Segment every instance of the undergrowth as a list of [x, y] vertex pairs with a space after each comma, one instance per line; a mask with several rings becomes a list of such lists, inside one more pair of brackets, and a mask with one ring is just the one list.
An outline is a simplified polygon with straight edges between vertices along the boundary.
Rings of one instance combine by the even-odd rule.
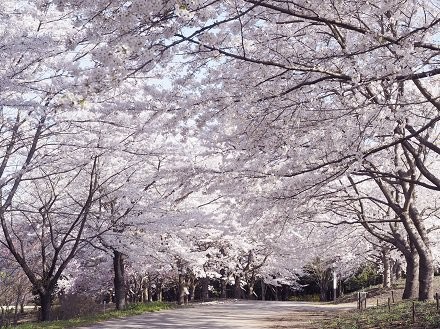
[[436, 307], [436, 303], [428, 302], [415, 302], [415, 320], [413, 320], [413, 301], [403, 301], [391, 305], [389, 310], [387, 305], [377, 307], [373, 307], [360, 311], [342, 313], [336, 317], [322, 323], [320, 328], [331, 329], [436, 329], [440, 328], [440, 314]]

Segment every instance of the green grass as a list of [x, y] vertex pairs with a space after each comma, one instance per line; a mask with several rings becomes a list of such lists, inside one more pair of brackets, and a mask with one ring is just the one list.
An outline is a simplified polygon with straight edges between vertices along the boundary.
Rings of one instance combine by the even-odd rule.
[[319, 302], [320, 300], [320, 295], [318, 294], [308, 294], [306, 295], [292, 296], [287, 300], [292, 301], [297, 301], [314, 302]]
[[104, 313], [97, 314], [90, 316], [83, 317], [67, 320], [44, 322], [36, 322], [21, 324], [15, 328], [22, 329], [56, 329], [71, 328], [94, 324], [99, 322], [116, 318], [120, 318], [143, 314], [146, 312], [153, 312], [171, 308], [170, 304], [161, 302], [151, 302], [153, 303], [143, 304], [142, 303], [129, 305], [127, 309], [120, 311], [114, 310]]
[[412, 309], [413, 303], [409, 301], [392, 304], [390, 311], [387, 306], [371, 307], [366, 310], [339, 314], [339, 316], [321, 323], [321, 328], [330, 329], [411, 329], [433, 329], [440, 328], [440, 314], [436, 308], [436, 303], [428, 302], [415, 302], [416, 316], [415, 322], [413, 322], [412, 315]]

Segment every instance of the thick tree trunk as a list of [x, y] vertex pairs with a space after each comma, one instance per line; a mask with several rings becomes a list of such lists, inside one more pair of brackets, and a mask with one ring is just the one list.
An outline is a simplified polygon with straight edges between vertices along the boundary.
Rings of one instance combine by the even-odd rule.
[[432, 300], [434, 297], [433, 281], [434, 275], [434, 270], [433, 261], [431, 253], [427, 250], [424, 254], [419, 255], [420, 258], [419, 263], [419, 300], [421, 301]]
[[402, 299], [416, 299], [418, 296], [418, 292], [419, 286], [418, 288], [419, 270], [419, 257], [417, 251], [414, 249], [411, 254], [405, 255], [406, 263], [407, 263], [406, 267], [406, 271], [405, 286], [403, 294]]
[[121, 252], [114, 250], [113, 262], [114, 270], [114, 283], [115, 303], [116, 309], [121, 310], [126, 307], [126, 292], [124, 266], [123, 255]]
[[40, 304], [40, 320], [43, 321], [50, 321], [51, 319], [51, 296], [52, 292], [45, 289], [42, 289], [45, 291], [41, 291], [39, 292]]
[[433, 281], [434, 271], [432, 255], [426, 229], [420, 216], [417, 209], [412, 205], [410, 205], [409, 212], [409, 216], [413, 223], [409, 223], [405, 216], [401, 216], [404, 220], [405, 229], [407, 230], [410, 241], [417, 250], [419, 257], [419, 300], [422, 301], [432, 300], [434, 298], [433, 293]]

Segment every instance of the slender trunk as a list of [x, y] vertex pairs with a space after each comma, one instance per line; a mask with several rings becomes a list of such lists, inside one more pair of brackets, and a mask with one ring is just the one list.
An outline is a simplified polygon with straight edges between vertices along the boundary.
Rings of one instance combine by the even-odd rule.
[[419, 263], [419, 257], [417, 252], [414, 248], [410, 254], [405, 255], [406, 263], [406, 271], [405, 286], [403, 294], [402, 299], [415, 299], [418, 297], [418, 293]]
[[182, 274], [179, 274], [179, 278], [178, 295], [178, 301], [177, 301], [179, 305], [183, 305], [185, 301], [185, 282], [184, 278]]
[[383, 267], [383, 287], [386, 288], [390, 288], [391, 286], [391, 279], [390, 266], [389, 251], [387, 248], [383, 247], [381, 251], [381, 255]]
[[153, 300], [153, 296], [152, 281], [149, 277], [148, 279], [147, 284], [147, 297], [146, 301], [148, 302], [152, 302]]
[[25, 306], [25, 302], [23, 298], [20, 303], [20, 314], [24, 314], [25, 313], [24, 304]]
[[254, 285], [255, 287], [255, 276], [253, 271], [251, 277], [247, 280], [248, 286], [248, 299], [251, 300], [255, 299], [256, 295], [255, 297]]
[[157, 294], [157, 301], [162, 302], [163, 298], [162, 289], [162, 281], [160, 280], [158, 280], [156, 284]]
[[202, 279], [202, 300], [204, 301], [208, 301], [209, 299], [209, 277], [205, 277], [203, 278]]
[[116, 309], [121, 310], [126, 307], [126, 290], [124, 273], [124, 269], [123, 254], [115, 249], [114, 252], [113, 262], [114, 270], [114, 281], [115, 303]]
[[142, 303], [145, 303], [150, 300], [149, 299], [148, 287], [143, 287], [142, 296]]
[[226, 278], [221, 278], [221, 295], [220, 297], [224, 299], [228, 298], [227, 297], [227, 285]]
[[249, 288], [248, 295], [248, 299], [250, 300], [254, 300], [255, 298], [254, 284], [252, 283], [251, 282], [248, 286]]
[[20, 298], [19, 294], [16, 298], [15, 305], [14, 314], [13, 323], [15, 327], [17, 325], [18, 317], [18, 310]]
[[189, 291], [190, 295], [189, 293], [189, 301], [194, 301], [195, 297], [195, 293], [196, 285], [194, 281], [194, 279], [191, 283]]
[[265, 283], [263, 279], [261, 279], [261, 300], [264, 301], [265, 301], [266, 289], [267, 288]]
[[239, 275], [235, 275], [234, 292], [234, 298], [239, 299], [243, 298], [242, 297], [241, 280], [240, 276]]
[[398, 260], [396, 260], [393, 266], [393, 276], [397, 282], [401, 277], [401, 262]]

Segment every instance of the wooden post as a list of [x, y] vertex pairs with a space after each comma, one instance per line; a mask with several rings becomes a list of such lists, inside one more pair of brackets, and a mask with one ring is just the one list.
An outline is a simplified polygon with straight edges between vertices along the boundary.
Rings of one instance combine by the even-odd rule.
[[437, 291], [435, 296], [436, 300], [436, 306], [438, 312], [439, 310], [439, 295]]
[[395, 303], [394, 294], [394, 290], [391, 290], [392, 300], [393, 305]]
[[379, 300], [377, 298], [377, 308], [379, 305]]
[[362, 309], [367, 307], [367, 293], [365, 292], [358, 292], [358, 309], [362, 310]]
[[388, 308], [389, 312], [391, 308], [390, 305], [391, 307], [390, 298], [388, 298], [388, 299]]

